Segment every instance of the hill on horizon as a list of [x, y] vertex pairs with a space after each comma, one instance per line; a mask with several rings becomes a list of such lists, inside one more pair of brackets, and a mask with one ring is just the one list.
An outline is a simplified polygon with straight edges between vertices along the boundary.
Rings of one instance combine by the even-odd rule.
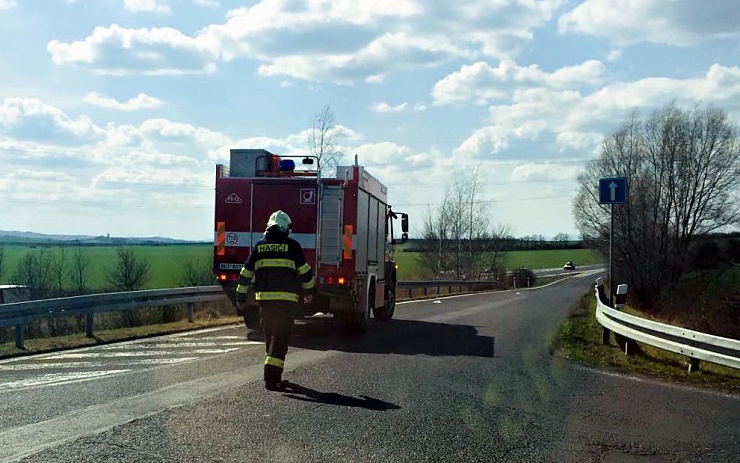
[[208, 240], [183, 240], [164, 237], [113, 237], [109, 235], [102, 235], [98, 236], [84, 235], [48, 234], [35, 232], [23, 231], [10, 231], [0, 230], [0, 243], [38, 243], [59, 242], [59, 244], [149, 244], [173, 244], [204, 243]]

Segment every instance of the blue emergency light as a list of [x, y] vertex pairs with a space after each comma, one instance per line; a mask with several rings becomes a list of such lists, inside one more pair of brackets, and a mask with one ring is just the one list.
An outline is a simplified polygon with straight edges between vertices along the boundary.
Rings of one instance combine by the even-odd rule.
[[279, 170], [282, 171], [294, 171], [295, 169], [295, 164], [294, 160], [290, 159], [284, 159], [286, 160], [281, 160], [279, 163]]

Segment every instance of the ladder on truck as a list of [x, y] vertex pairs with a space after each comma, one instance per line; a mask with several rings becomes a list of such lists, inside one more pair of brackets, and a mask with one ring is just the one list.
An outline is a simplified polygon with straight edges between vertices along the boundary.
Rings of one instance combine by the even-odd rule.
[[339, 266], [341, 261], [342, 241], [343, 197], [342, 198], [343, 190], [341, 186], [324, 186], [322, 189], [320, 209], [320, 226], [319, 233], [320, 237], [319, 260], [319, 265], [326, 265]]

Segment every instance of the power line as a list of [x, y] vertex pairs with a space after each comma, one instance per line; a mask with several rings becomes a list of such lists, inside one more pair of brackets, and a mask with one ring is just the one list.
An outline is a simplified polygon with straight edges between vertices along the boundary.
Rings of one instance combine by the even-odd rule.
[[[497, 200], [483, 200], [473, 201], [473, 204], [500, 203], [515, 202], [538, 201], [542, 201], [560, 199], [568, 199], [573, 197], [571, 196], [549, 196], [545, 197], [523, 198]], [[394, 203], [393, 206], [404, 207], [429, 206], [440, 206], [445, 203]], [[470, 204], [470, 201], [464, 201], [465, 204]]]

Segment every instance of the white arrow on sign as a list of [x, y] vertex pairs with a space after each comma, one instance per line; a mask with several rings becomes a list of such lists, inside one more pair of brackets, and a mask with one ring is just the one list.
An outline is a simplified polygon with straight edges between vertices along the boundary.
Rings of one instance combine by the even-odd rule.
[[610, 201], [614, 202], [615, 200], [616, 202], [616, 192], [618, 185], [613, 181], [607, 186], [610, 190]]

